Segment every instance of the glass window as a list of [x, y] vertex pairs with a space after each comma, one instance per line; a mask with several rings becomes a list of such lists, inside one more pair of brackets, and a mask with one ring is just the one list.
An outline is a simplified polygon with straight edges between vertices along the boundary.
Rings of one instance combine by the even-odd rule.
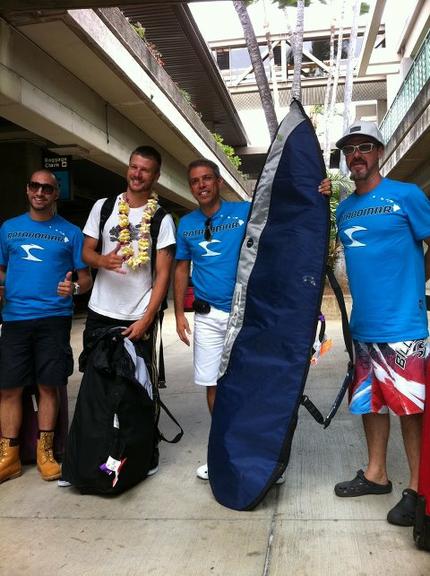
[[230, 51], [230, 68], [235, 71], [239, 70], [243, 70], [247, 68], [251, 65], [249, 54], [247, 48], [232, 48]]
[[216, 58], [218, 66], [221, 70], [227, 70], [230, 68], [230, 64], [229, 49], [217, 49], [216, 52]]

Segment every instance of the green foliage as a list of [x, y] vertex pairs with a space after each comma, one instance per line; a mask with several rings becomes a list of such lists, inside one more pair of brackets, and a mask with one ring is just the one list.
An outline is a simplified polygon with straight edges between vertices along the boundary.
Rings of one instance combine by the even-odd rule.
[[222, 136], [217, 133], [212, 134], [217, 143], [221, 148], [229, 159], [230, 161], [236, 169], [240, 169], [241, 161], [240, 157], [236, 155], [233, 147], [228, 145], [224, 143]]
[[336, 222], [336, 209], [340, 200], [340, 192], [346, 190], [348, 195], [353, 191], [354, 185], [352, 180], [337, 170], [329, 170], [327, 175], [331, 182], [332, 188], [332, 194], [330, 198], [330, 228], [329, 251], [329, 263], [332, 267], [337, 255], [336, 246], [337, 231]]
[[368, 13], [370, 9], [370, 5], [365, 2], [362, 2], [360, 6], [360, 15], [363, 15]]
[[130, 23], [130, 24], [133, 29], [144, 42], [154, 58], [160, 66], [164, 67], [164, 63], [162, 55], [160, 51], [159, 51], [154, 43], [148, 41], [145, 37], [146, 30], [140, 22]]
[[193, 102], [190, 94], [186, 89], [182, 88], [175, 82], [176, 85], [179, 91], [186, 102], [193, 108], [194, 112], [198, 115], [200, 119], [202, 118], [202, 114], [196, 109], [196, 107]]
[[191, 96], [187, 90], [179, 87], [178, 85], [178, 87], [180, 92], [182, 96], [187, 102], [190, 105], [194, 107]]
[[132, 28], [133, 28], [138, 35], [143, 39], [145, 38], [145, 34], [146, 30], [139, 21], [135, 23], [131, 23]]
[[[272, 0], [272, 3], [277, 4], [279, 8], [283, 9], [289, 7], [297, 7], [298, 0]], [[311, 4], [313, 0], [304, 0], [304, 7], [309, 7]], [[326, 0], [318, 0], [321, 4], [326, 4]]]

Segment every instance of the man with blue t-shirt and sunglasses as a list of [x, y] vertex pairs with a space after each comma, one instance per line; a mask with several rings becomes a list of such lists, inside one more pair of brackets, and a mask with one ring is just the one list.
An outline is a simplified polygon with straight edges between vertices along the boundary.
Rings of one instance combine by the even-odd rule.
[[386, 461], [390, 425], [389, 410], [400, 417], [403, 439], [410, 470], [409, 487], [403, 491], [401, 500], [388, 512], [387, 519], [392, 524], [410, 526], [414, 523], [417, 494], [422, 418], [425, 396], [425, 371], [427, 359], [427, 320], [425, 284], [430, 275], [430, 252], [423, 254], [423, 242], [430, 244], [430, 201], [416, 185], [383, 178], [379, 171], [379, 161], [385, 151], [382, 135], [373, 122], [358, 121], [353, 124], [336, 144], [342, 151], [357, 189], [337, 207], [337, 222], [340, 239], [344, 247], [347, 271], [353, 303], [351, 318], [351, 331], [354, 341], [356, 358], [354, 379], [349, 392], [349, 406], [352, 413], [362, 415], [368, 450], [368, 464], [365, 470], [359, 470], [353, 480], [338, 483], [335, 487], [336, 496], [344, 497], [391, 493], [393, 484], [388, 480]]
[[[22, 472], [19, 450], [19, 436], [22, 419], [22, 394], [25, 386], [37, 385], [39, 394], [38, 411], [39, 438], [37, 442], [37, 466], [43, 480], [55, 480], [61, 476], [60, 466], [53, 456], [53, 439], [58, 410], [58, 387], [66, 385], [71, 366], [70, 332], [73, 308], [73, 295], [85, 292], [91, 288], [92, 282], [88, 267], [82, 260], [83, 235], [79, 228], [58, 215], [55, 210], [59, 192], [56, 176], [48, 170], [40, 170], [33, 173], [27, 186], [29, 212], [4, 222], [0, 230], [0, 276], [4, 289], [3, 323], [0, 341], [1, 350], [0, 369], [0, 424], [1, 428], [0, 449], [0, 483], [20, 476]], [[77, 273], [77, 282], [72, 281], [73, 272]]]
[[[194, 308], [195, 312], [194, 325], [194, 379], [196, 384], [206, 387], [207, 403], [211, 414], [215, 399], [218, 371], [234, 288], [238, 259], [251, 204], [247, 202], [225, 202], [220, 197], [220, 189], [223, 183], [218, 166], [210, 160], [202, 159], [191, 163], [188, 168], [188, 176], [191, 193], [200, 205], [198, 209], [183, 217], [180, 221], [177, 233], [176, 263], [174, 283], [175, 301], [175, 310], [178, 335], [185, 344], [190, 345], [189, 338], [191, 330], [183, 308], [184, 297], [190, 274], [190, 263], [193, 263], [192, 276], [195, 297]], [[197, 476], [202, 479], [208, 479], [207, 464], [198, 467]]]
[[[206, 387], [207, 403], [211, 414], [215, 399], [218, 373], [232, 300], [240, 251], [251, 206], [250, 202], [227, 202], [221, 199], [220, 190], [223, 183], [218, 166], [212, 160], [200, 159], [189, 163], [188, 176], [191, 193], [198, 203], [200, 208], [183, 217], [180, 221], [177, 233], [176, 265], [174, 285], [177, 332], [180, 338], [185, 344], [189, 345], [190, 326], [184, 312], [184, 298], [188, 283], [192, 262], [192, 280], [195, 294], [194, 311], [194, 379], [196, 384]], [[324, 178], [318, 190], [325, 195], [330, 195], [331, 189], [330, 181]], [[197, 476], [204, 480], [208, 479], [207, 463], [197, 468]]]

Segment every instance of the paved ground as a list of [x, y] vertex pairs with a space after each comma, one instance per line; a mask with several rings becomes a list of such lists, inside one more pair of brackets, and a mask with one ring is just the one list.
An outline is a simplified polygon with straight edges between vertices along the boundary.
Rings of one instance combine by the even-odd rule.
[[[253, 512], [235, 512], [222, 507], [213, 498], [208, 484], [195, 477], [195, 467], [204, 462], [209, 424], [203, 391], [191, 384], [191, 352], [176, 338], [171, 313], [167, 317], [164, 334], [168, 384], [162, 398], [185, 427], [185, 436], [178, 446], [162, 445], [160, 472], [116, 499], [80, 495], [73, 489], [58, 488], [56, 484], [41, 481], [34, 467], [26, 467], [23, 477], [0, 485], [0, 576], [32, 575], [63, 576], [204, 576], [365, 576], [428, 576], [430, 572], [430, 554], [416, 550], [412, 537], [412, 530], [389, 525], [385, 519], [388, 509], [396, 503], [407, 481], [406, 462], [402, 450], [398, 424], [394, 421], [389, 456], [390, 476], [394, 486], [393, 494], [340, 500], [333, 493], [334, 482], [352, 477], [357, 469], [367, 464], [360, 419], [349, 416], [344, 405], [328, 430], [324, 431], [301, 409], [286, 484], [272, 489], [262, 504]], [[344, 375], [347, 360], [337, 321], [328, 323], [328, 334], [334, 338], [334, 349], [310, 372], [307, 389], [316, 403], [327, 410]], [[74, 373], [69, 390], [72, 411], [79, 384], [79, 373]], [[73, 345], [78, 352], [83, 321], [78, 319], [74, 324]], [[166, 433], [171, 428], [165, 423]]]

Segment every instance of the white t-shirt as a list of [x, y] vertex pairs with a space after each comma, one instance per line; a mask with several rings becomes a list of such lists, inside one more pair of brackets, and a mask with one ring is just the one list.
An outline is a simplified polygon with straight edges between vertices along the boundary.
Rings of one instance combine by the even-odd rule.
[[[142, 318], [149, 303], [152, 287], [151, 262], [148, 263], [133, 270], [123, 263], [123, 269], [127, 274], [121, 274], [102, 268], [98, 269], [89, 304], [89, 308], [99, 314], [112, 318], [124, 320], [136, 320]], [[118, 210], [119, 194], [112, 212], [105, 224], [103, 231], [103, 245], [102, 254], [106, 254], [114, 250], [118, 243], [118, 235], [120, 230], [118, 222]], [[162, 220], [157, 241], [157, 251], [175, 243], [175, 227], [171, 215], [167, 214]], [[98, 200], [93, 207], [83, 230], [85, 235], [95, 239], [99, 239], [99, 225], [101, 208], [106, 198]], [[137, 226], [141, 223], [142, 213], [147, 205], [137, 208], [130, 208], [129, 217], [133, 248], [137, 255], [137, 242], [138, 230]], [[151, 256], [151, 247], [148, 252]]]

